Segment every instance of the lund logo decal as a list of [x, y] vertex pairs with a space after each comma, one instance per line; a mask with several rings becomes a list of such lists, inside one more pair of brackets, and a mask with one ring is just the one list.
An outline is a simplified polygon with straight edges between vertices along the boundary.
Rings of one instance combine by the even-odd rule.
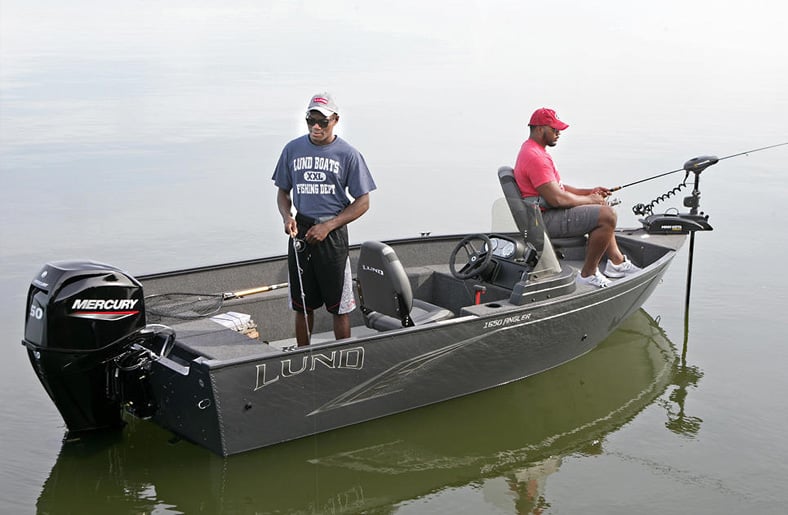
[[368, 265], [362, 265], [362, 269], [366, 271], [369, 271], [377, 274], [381, 276], [385, 275], [382, 269], [372, 267]]
[[256, 391], [281, 379], [286, 379], [307, 372], [314, 372], [319, 364], [328, 369], [345, 369], [362, 370], [364, 362], [364, 347], [358, 347], [336, 351], [332, 351], [328, 354], [316, 353], [302, 356], [299, 364], [294, 365], [294, 361], [298, 362], [298, 358], [294, 359], [283, 359], [278, 363], [267, 363], [256, 365], [256, 382], [253, 391]]
[[71, 309], [73, 310], [71, 316], [82, 318], [97, 320], [113, 321], [122, 319], [139, 313], [139, 311], [134, 309], [140, 299], [75, 299]]

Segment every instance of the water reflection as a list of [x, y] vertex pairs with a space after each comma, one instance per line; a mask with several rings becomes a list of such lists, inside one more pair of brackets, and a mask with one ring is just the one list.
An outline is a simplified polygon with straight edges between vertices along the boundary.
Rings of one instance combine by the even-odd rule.
[[[676, 365], [670, 393], [667, 399], [660, 402], [668, 414], [668, 420], [665, 424], [668, 429], [678, 434], [693, 438], [698, 434], [702, 421], [699, 417], [687, 415], [685, 411], [685, 402], [689, 388], [696, 388], [703, 374], [699, 367], [688, 364], [686, 358], [688, 350], [689, 330], [689, 301], [685, 307], [684, 330], [684, 337], [681, 355]], [[689, 299], [689, 292], [686, 298]]]
[[538, 513], [550, 506], [544, 490], [547, 478], [560, 469], [563, 455], [601, 453], [604, 438], [656, 401], [667, 411], [667, 429], [683, 435], [696, 434], [701, 420], [685, 414], [684, 403], [688, 388], [696, 385], [702, 374], [682, 361], [656, 321], [641, 309], [625, 322], [622, 328], [592, 352], [555, 370], [494, 390], [399, 415], [228, 458], [220, 458], [186, 442], [173, 440], [169, 434], [149, 422], [131, 421], [123, 433], [100, 440], [65, 442], [37, 503], [39, 513], [88, 512], [189, 513], [347, 513], [371, 510], [390, 513], [402, 504], [448, 488], [481, 483], [485, 502], [492, 504], [508, 503], [507, 512]]

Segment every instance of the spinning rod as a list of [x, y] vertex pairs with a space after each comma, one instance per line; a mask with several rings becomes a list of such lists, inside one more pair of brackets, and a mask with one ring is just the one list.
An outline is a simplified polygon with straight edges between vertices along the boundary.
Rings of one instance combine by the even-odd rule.
[[609, 189], [611, 193], [622, 189], [631, 186], [655, 179], [678, 172], [684, 171], [688, 174], [691, 172], [696, 173], [700, 173], [706, 168], [720, 161], [743, 155], [749, 154], [781, 146], [788, 145], [788, 141], [782, 143], [776, 144], [743, 152], [738, 153], [719, 158], [715, 156], [702, 156], [691, 159], [686, 162], [682, 168], [658, 174], [653, 176]]

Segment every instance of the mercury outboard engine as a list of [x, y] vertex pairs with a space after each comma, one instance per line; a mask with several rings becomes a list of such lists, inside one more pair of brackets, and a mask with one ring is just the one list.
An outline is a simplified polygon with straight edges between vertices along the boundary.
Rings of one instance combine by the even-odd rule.
[[47, 263], [32, 282], [27, 297], [25, 332], [23, 341], [37, 375], [62, 416], [69, 431], [78, 432], [123, 426], [121, 406], [124, 401], [122, 375], [124, 368], [118, 367], [117, 359], [144, 337], [145, 319], [143, 288], [137, 280], [114, 267], [96, 262], [75, 261]]

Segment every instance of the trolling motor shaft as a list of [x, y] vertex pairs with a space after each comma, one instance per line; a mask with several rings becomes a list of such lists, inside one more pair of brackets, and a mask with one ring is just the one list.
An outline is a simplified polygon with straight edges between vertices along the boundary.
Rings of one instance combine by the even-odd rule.
[[[690, 172], [695, 174], [695, 178], [693, 190], [690, 196], [684, 198], [683, 206], [690, 208], [690, 215], [697, 215], [700, 202], [700, 196], [699, 183], [700, 173], [711, 165], [716, 164], [720, 160], [715, 156], [700, 156], [691, 159], [686, 162], [683, 167], [687, 174], [685, 181]], [[708, 219], [707, 215], [704, 220]]]

